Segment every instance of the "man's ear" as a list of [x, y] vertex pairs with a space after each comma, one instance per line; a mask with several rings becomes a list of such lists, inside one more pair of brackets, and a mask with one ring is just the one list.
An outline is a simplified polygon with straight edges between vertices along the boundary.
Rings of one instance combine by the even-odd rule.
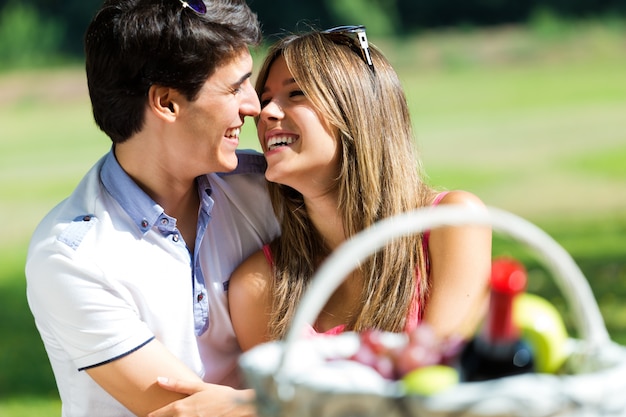
[[149, 90], [148, 95], [148, 105], [153, 114], [165, 121], [171, 122], [175, 120], [179, 112], [179, 107], [178, 100], [180, 96], [176, 91], [171, 88], [156, 85], [152, 85]]

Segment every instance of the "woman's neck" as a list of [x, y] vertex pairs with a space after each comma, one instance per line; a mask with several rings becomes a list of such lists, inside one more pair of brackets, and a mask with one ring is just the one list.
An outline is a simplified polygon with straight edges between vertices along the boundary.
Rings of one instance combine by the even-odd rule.
[[[338, 325], [351, 323], [355, 316], [356, 312], [360, 311], [361, 305], [361, 295], [364, 283], [362, 275], [354, 270], [350, 275], [346, 277], [329, 299], [316, 320], [315, 327], [317, 331], [326, 331]], [[305, 198], [305, 205], [309, 218], [331, 251], [335, 249], [346, 240], [342, 216], [338, 207], [338, 198], [336, 194], [327, 194], [313, 198]]]
[[324, 240], [330, 250], [334, 250], [338, 246], [346, 240], [341, 213], [338, 208], [338, 200], [334, 194], [327, 194], [313, 198], [304, 198], [305, 205], [309, 218], [317, 230]]

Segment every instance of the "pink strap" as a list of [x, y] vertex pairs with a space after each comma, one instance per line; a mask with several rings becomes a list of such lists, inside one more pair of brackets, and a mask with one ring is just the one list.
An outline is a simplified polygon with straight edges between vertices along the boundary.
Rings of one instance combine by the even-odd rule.
[[448, 194], [449, 194], [449, 191], [446, 191], [439, 193], [434, 200], [432, 204], [432, 206], [437, 206], [444, 197]]
[[[412, 302], [405, 326], [405, 332], [409, 332], [417, 326], [421, 320], [422, 310], [420, 304], [419, 306], [417, 294], [413, 302]], [[428, 254], [428, 248], [430, 233], [429, 229], [423, 232], [422, 248], [425, 259], [427, 276], [430, 272], [430, 262]], [[445, 191], [438, 194], [433, 201], [432, 206], [437, 206], [441, 201], [450, 191]]]
[[302, 334], [306, 338], [318, 337], [323, 336], [333, 336], [338, 335], [344, 332], [346, 325], [342, 324], [332, 328], [324, 332], [317, 332], [312, 326], [307, 324]]
[[[428, 245], [430, 234], [430, 230], [426, 230], [423, 234], [423, 242], [422, 240], [424, 253], [428, 254], [427, 253]], [[441, 201], [449, 192], [450, 191], [445, 191], [440, 193], [435, 197], [435, 198], [432, 204], [433, 207], [438, 205]]]
[[272, 267], [274, 266], [272, 253], [270, 248], [269, 244], [264, 244], [262, 248], [264, 254], [267, 261], [271, 268]]

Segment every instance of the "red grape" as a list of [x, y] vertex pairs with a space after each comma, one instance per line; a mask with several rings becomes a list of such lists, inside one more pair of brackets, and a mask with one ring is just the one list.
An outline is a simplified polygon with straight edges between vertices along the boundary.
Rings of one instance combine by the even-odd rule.
[[406, 342], [397, 347], [385, 343], [385, 333], [375, 329], [366, 330], [359, 335], [360, 341], [359, 350], [350, 358], [378, 371], [384, 377], [390, 379], [399, 379], [408, 373], [418, 368], [431, 365], [452, 363], [461, 351], [466, 341], [459, 337], [452, 337], [444, 339], [437, 337], [432, 328], [425, 324], [421, 324], [407, 335]]

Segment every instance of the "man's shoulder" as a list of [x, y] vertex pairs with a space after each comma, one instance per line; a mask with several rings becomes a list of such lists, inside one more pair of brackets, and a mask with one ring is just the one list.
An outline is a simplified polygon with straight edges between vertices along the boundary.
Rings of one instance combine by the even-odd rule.
[[101, 188], [98, 174], [101, 162], [98, 162], [83, 178], [71, 194], [46, 214], [37, 227], [31, 239], [31, 246], [43, 241], [58, 241], [73, 249], [77, 248], [86, 234], [99, 223], [98, 203], [101, 199], [102, 188]]
[[267, 192], [267, 181], [265, 178], [265, 173], [267, 165], [264, 155], [254, 150], [238, 150], [237, 155], [239, 160], [237, 168], [232, 171], [224, 173], [216, 173], [207, 175], [210, 185], [214, 192], [212, 196], [218, 199], [215, 192], [218, 188], [233, 201], [240, 204], [256, 201], [269, 200], [269, 196]]
[[217, 212], [236, 220], [237, 227], [245, 228], [245, 225], [251, 225], [256, 230], [265, 230], [259, 233], [263, 236], [262, 242], [267, 242], [277, 235], [278, 225], [269, 196], [267, 185], [267, 181], [264, 177], [266, 165], [263, 155], [255, 151], [238, 151], [239, 165], [237, 169], [227, 175], [217, 174], [208, 174], [207, 178], [212, 192], [211, 197], [217, 206], [229, 208]]
[[224, 173], [220, 173], [219, 175], [224, 177], [228, 176], [246, 174], [264, 174], [267, 168], [267, 164], [263, 154], [255, 150], [249, 149], [237, 150], [238, 166], [232, 171]]

